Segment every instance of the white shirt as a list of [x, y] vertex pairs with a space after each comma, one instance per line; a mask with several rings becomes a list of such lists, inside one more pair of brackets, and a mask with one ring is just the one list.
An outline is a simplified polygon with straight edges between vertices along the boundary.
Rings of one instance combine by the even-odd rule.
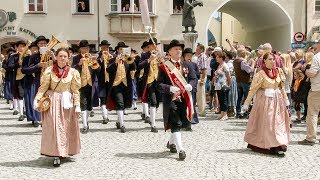
[[311, 86], [311, 90], [314, 91], [320, 91], [320, 72], [319, 74], [320, 68], [320, 53], [317, 53], [313, 58], [313, 60], [311, 66], [309, 70], [310, 74], [311, 73], [317, 74], [312, 78], [310, 78]]

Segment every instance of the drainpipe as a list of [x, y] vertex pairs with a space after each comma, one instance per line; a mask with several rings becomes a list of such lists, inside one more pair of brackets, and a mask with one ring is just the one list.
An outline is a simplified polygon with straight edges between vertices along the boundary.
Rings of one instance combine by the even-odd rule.
[[307, 4], [307, 0], [305, 0], [305, 36], [307, 39], [308, 25], [308, 15], [307, 11], [308, 7]]

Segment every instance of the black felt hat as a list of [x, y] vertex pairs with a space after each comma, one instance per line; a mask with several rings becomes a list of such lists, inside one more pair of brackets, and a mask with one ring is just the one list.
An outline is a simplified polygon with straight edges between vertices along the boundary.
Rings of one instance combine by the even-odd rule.
[[148, 41], [144, 41], [141, 47], [141, 49], [142, 49], [148, 46], [149, 44], [149, 42]]
[[[148, 45], [152, 45], [154, 41], [154, 43], [157, 45], [161, 44], [157, 42], [159, 41], [155, 38], [152, 38], [151, 40], [151, 37], [148, 42]], [[152, 39], [154, 40], [152, 42]]]
[[89, 45], [88, 41], [86, 40], [81, 40], [79, 44], [79, 48], [84, 47], [88, 47]]
[[46, 37], [41, 35], [37, 37], [35, 43], [36, 44], [38, 44], [39, 41], [46, 41], [48, 44], [49, 40], [50, 39], [44, 38]]
[[102, 40], [104, 41], [100, 41], [102, 42], [98, 45], [101, 46], [105, 46], [103, 45], [107, 46], [110, 46], [110, 43], [106, 40]]
[[32, 42], [29, 47], [30, 50], [32, 47], [38, 47], [36, 43], [34, 42]]
[[186, 53], [194, 54], [193, 50], [190, 48], [185, 48], [182, 54], [183, 55], [188, 54]]
[[116, 51], [120, 48], [122, 48], [129, 47], [123, 42], [118, 42], [117, 46], [115, 47], [115, 51]]
[[168, 50], [172, 49], [171, 48], [179, 46], [179, 48], [180, 46], [183, 50], [185, 45], [180, 43], [178, 40], [175, 39], [171, 41], [169, 45]]
[[22, 44], [22, 45], [26, 46], [26, 42], [24, 41], [17, 41], [15, 44], [16, 48], [17, 47]]

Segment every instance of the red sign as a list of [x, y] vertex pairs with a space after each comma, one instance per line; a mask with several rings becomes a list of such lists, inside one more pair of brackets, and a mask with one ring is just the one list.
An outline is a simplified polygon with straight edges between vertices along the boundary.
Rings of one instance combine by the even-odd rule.
[[302, 32], [298, 32], [296, 33], [295, 33], [294, 37], [294, 41], [297, 42], [303, 42], [305, 37], [303, 33]]

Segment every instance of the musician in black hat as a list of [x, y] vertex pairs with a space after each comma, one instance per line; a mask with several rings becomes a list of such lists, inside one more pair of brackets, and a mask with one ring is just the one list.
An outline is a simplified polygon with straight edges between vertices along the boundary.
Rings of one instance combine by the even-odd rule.
[[92, 77], [93, 73], [100, 71], [100, 68], [96, 69], [94, 69], [90, 66], [89, 65], [89, 61], [91, 61], [91, 57], [92, 59], [93, 64], [98, 62], [97, 61], [97, 60], [92, 57], [89, 52], [89, 44], [87, 40], [81, 40], [79, 44], [79, 51], [80, 51], [79, 55], [78, 55], [73, 58], [73, 62], [72, 67], [79, 71], [81, 78], [80, 99], [81, 116], [83, 124], [82, 134], [83, 133], [87, 133], [89, 130], [88, 119], [89, 115], [92, 110], [92, 91], [93, 81]]
[[[17, 41], [15, 44], [16, 53], [11, 54], [7, 62], [5, 70], [8, 71], [12, 72], [12, 76], [10, 79], [12, 87], [11, 91], [12, 91], [13, 98], [13, 102], [14, 110], [13, 115], [15, 115], [20, 114], [19, 121], [23, 121], [25, 117], [23, 113], [24, 103], [23, 104], [24, 89], [23, 84], [24, 86], [24, 78], [22, 72], [21, 74], [22, 59], [20, 59], [20, 57], [23, 52], [26, 45], [27, 44], [23, 41]], [[19, 112], [18, 110], [19, 107]]]
[[191, 91], [196, 86], [197, 82], [196, 75], [194, 71], [191, 67], [189, 63], [181, 61], [181, 56], [184, 45], [177, 40], [171, 40], [169, 47], [169, 52], [171, 59], [160, 64], [159, 68], [159, 72], [157, 86], [159, 90], [162, 94], [163, 106], [163, 114], [165, 130], [171, 129], [171, 136], [169, 142], [167, 143], [167, 147], [170, 148], [170, 152], [174, 153], [178, 152], [180, 161], [186, 159], [186, 154], [182, 146], [182, 142], [180, 128], [181, 130], [184, 121], [191, 121], [193, 116], [193, 107]]
[[[142, 50], [139, 61], [136, 62], [137, 68], [136, 74], [137, 84], [137, 92], [139, 97], [141, 98], [143, 94], [144, 87], [143, 86], [143, 79], [144, 69], [140, 67], [139, 68], [139, 63], [142, 62], [142, 57], [147, 56], [144, 54], [148, 53], [148, 46], [149, 42], [148, 41], [144, 41], [141, 47]], [[145, 123], [149, 123], [150, 121], [150, 117], [148, 108], [148, 104], [143, 102], [141, 103], [142, 107], [142, 112], [141, 116], [142, 120], [145, 120]]]
[[144, 69], [143, 77], [143, 81], [142, 85], [143, 89], [142, 98], [142, 103], [146, 104], [145, 108], [144, 106], [146, 112], [148, 112], [148, 106], [150, 106], [150, 118], [151, 132], [158, 132], [158, 131], [155, 125], [156, 112], [156, 108], [160, 107], [159, 106], [160, 98], [160, 93], [157, 88], [157, 83], [158, 73], [159, 71], [158, 66], [161, 61], [161, 56], [157, 50], [156, 46], [161, 43], [158, 43], [156, 38], [152, 38], [154, 39], [149, 39], [148, 44], [148, 52], [143, 54], [141, 58], [141, 62], [139, 64], [139, 69]]
[[[13, 101], [12, 88], [11, 79], [13, 79], [13, 72], [11, 71], [5, 71], [4, 82], [4, 97], [8, 102], [9, 100], [10, 106], [9, 110], [13, 110]], [[2, 67], [4, 70], [6, 69], [8, 60], [11, 55], [12, 54], [16, 52], [16, 50], [11, 47], [7, 50], [7, 56], [2, 63]]]
[[108, 113], [108, 109], [106, 108], [108, 84], [109, 84], [109, 75], [106, 70], [107, 66], [108, 66], [108, 62], [112, 57], [112, 56], [109, 51], [110, 44], [109, 43], [107, 40], [103, 40], [99, 45], [99, 46], [101, 49], [101, 51], [99, 53], [98, 59], [97, 59], [99, 64], [100, 64], [101, 69], [99, 73], [98, 79], [99, 89], [99, 93], [100, 103], [102, 114], [103, 119], [102, 124], [106, 124], [109, 122]]
[[109, 72], [109, 82], [108, 93], [107, 106], [109, 110], [116, 110], [118, 117], [118, 122], [116, 123], [117, 129], [121, 129], [122, 134], [125, 132], [124, 119], [124, 112], [125, 108], [130, 108], [132, 105], [132, 81], [131, 72], [136, 70], [136, 66], [133, 57], [130, 55], [123, 53], [123, 48], [129, 47], [123, 42], [119, 42], [115, 48], [116, 52], [116, 56], [110, 60], [107, 69], [108, 74]]
[[35, 42], [32, 42], [30, 46], [29, 45], [30, 54], [23, 58], [22, 67], [21, 72], [26, 75], [25, 76], [24, 79], [25, 79], [24, 88], [24, 97], [25, 109], [26, 113], [27, 121], [31, 121], [34, 126], [34, 127], [38, 127], [40, 124], [40, 113], [33, 109], [33, 103], [35, 96], [36, 93], [35, 88], [34, 79], [33, 73], [30, 73], [30, 71], [27, 71], [28, 66], [31, 55], [36, 54], [39, 52], [39, 48]]
[[[192, 62], [192, 58], [194, 53], [192, 49], [190, 48], [185, 48], [185, 49], [182, 54], [184, 61], [190, 64], [190, 67], [194, 70], [196, 74], [197, 80], [200, 78], [200, 72], [198, 66], [195, 62]], [[192, 90], [193, 105], [194, 109], [194, 115], [192, 121], [193, 122], [186, 121], [187, 125], [186, 131], [192, 131], [191, 124], [195, 124], [199, 123], [199, 121], [196, 109], [196, 99], [197, 87], [194, 87]]]

